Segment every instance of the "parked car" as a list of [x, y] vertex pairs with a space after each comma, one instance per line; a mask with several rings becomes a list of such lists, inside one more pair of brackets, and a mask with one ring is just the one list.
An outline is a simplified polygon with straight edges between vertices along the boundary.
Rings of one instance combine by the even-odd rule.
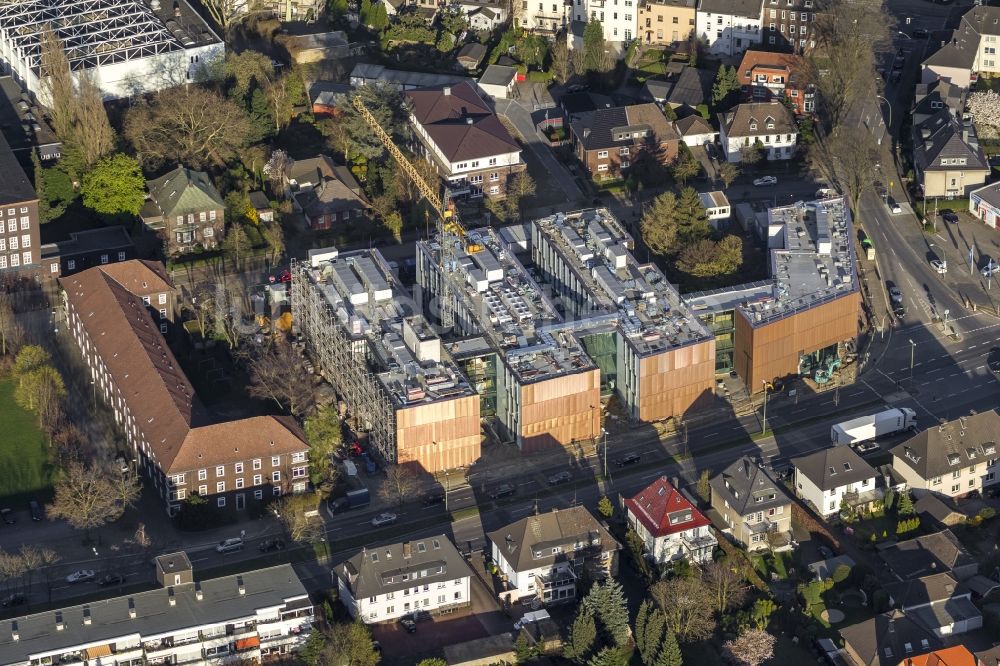
[[625, 455], [615, 460], [615, 465], [618, 467], [622, 467], [638, 463], [641, 457], [640, 454], [634, 452]]
[[92, 580], [95, 578], [95, 574], [94, 570], [85, 569], [81, 570], [78, 570], [70, 574], [66, 578], [66, 583], [73, 584]]
[[895, 215], [898, 214], [902, 214], [903, 211], [901, 206], [891, 197], [887, 197], [887, 205], [891, 213]]
[[5, 524], [9, 525], [13, 525], [17, 522], [11, 509], [7, 508], [2, 508], [4, 509], [0, 509], [0, 518]]
[[879, 451], [880, 449], [879, 445], [873, 442], [865, 442], [855, 445], [855, 450], [858, 454], [863, 456]]
[[572, 474], [568, 471], [562, 471], [555, 474], [551, 475], [547, 478], [547, 483], [553, 486], [562, 484], [568, 482], [572, 479]]
[[374, 527], [380, 527], [393, 524], [397, 521], [398, 518], [396, 514], [389, 512], [384, 512], [377, 515], [371, 519], [371, 525]]
[[887, 282], [887, 290], [891, 301], [895, 303], [901, 303], [903, 299], [902, 293], [898, 287], [892, 282]]
[[220, 542], [216, 547], [216, 551], [219, 553], [227, 553], [242, 550], [244, 546], [244, 540], [239, 537], [235, 538], [230, 538]]
[[718, 161], [719, 157], [719, 152], [715, 145], [709, 141], [704, 144], [707, 155], [710, 159], [714, 161]]
[[906, 316], [906, 309], [903, 303], [901, 302], [893, 304], [893, 314], [897, 317], [901, 319]]
[[956, 224], [959, 220], [958, 215], [954, 211], [948, 210], [942, 210], [940, 213], [942, 218], [947, 222], [952, 224]]
[[753, 180], [753, 186], [771, 186], [776, 185], [778, 181], [776, 177], [772, 176], [765, 176]]
[[516, 493], [516, 488], [513, 484], [504, 483], [495, 487], [492, 493], [490, 493], [490, 498], [495, 500], [500, 498], [512, 496]]
[[399, 624], [404, 628], [407, 633], [415, 633], [417, 630], [417, 626], [415, 622], [407, 617], [404, 616], [398, 620]]
[[34, 500], [30, 500], [29, 503], [29, 508], [32, 521], [38, 522], [44, 520], [44, 512], [40, 504]]
[[285, 548], [285, 542], [279, 538], [274, 538], [263, 541], [258, 548], [260, 552], [268, 552], [281, 550]]
[[935, 259], [930, 262], [931, 267], [939, 274], [947, 274], [947, 262], [943, 260]]
[[1000, 263], [995, 262], [991, 262], [981, 270], [982, 277], [991, 277], [995, 275], [1000, 272]]
[[0, 606], [4, 607], [4, 608], [22, 605], [26, 602], [26, 596], [21, 593], [13, 593], [0, 600]]
[[124, 574], [116, 573], [111, 573], [103, 576], [97, 580], [97, 583], [102, 586], [119, 585], [125, 583], [126, 577]]
[[423, 506], [431, 506], [443, 503], [445, 500], [445, 493], [442, 491], [435, 491], [426, 494], [423, 499]]
[[408, 617], [417, 622], [428, 621], [432, 620], [432, 616], [430, 612], [425, 610], [415, 610], [408, 615], [403, 617]]
[[923, 39], [929, 37], [929, 33], [926, 29], [918, 28], [914, 29], [911, 36], [915, 39]]

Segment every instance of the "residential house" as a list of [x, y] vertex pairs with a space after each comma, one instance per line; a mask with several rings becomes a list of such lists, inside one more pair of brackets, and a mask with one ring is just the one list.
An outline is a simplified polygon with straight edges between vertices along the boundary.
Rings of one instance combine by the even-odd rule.
[[71, 232], [68, 239], [41, 246], [42, 277], [53, 279], [72, 274], [92, 267], [136, 258], [136, 249], [127, 231], [122, 226], [114, 226], [75, 232]]
[[534, 598], [545, 604], [576, 600], [578, 580], [586, 569], [589, 580], [600, 579], [617, 573], [617, 556], [620, 546], [607, 529], [585, 507], [577, 505], [566, 509], [554, 509], [546, 513], [528, 516], [487, 534], [492, 559], [505, 583], [505, 589], [501, 595], [503, 601], [510, 604]]
[[922, 185], [924, 198], [934, 197], [957, 198], [967, 196], [970, 191], [985, 183], [990, 171], [983, 149], [979, 143], [974, 124], [970, 121], [963, 121], [955, 117], [949, 109], [942, 109], [919, 125], [914, 125], [912, 130], [914, 171], [917, 179]]
[[260, 221], [265, 222], [274, 222], [274, 211], [266, 195], [261, 190], [256, 190], [249, 193], [249, 200]]
[[915, 88], [915, 97], [914, 104], [911, 114], [913, 125], [920, 125], [943, 109], [948, 109], [955, 117], [960, 118], [965, 110], [966, 89], [960, 87], [946, 79], [939, 78], [929, 83], [918, 83]]
[[997, 442], [1000, 435], [1000, 414], [991, 409], [980, 413], [962, 417], [922, 431], [892, 449], [894, 471], [899, 474], [918, 497], [929, 492], [952, 498], [981, 493], [984, 487], [997, 483], [997, 461], [1000, 456], [997, 452]]
[[715, 143], [719, 133], [712, 127], [710, 123], [701, 116], [697, 114], [692, 114], [676, 121], [674, 125], [686, 145], [692, 148], [703, 145], [707, 143]]
[[[984, 662], [977, 664], [976, 656], [963, 645], [960, 644], [940, 649], [901, 661], [899, 666], [985, 666]], [[999, 661], [995, 659], [990, 666], [995, 666]]]
[[761, 42], [761, 0], [699, 0], [696, 18], [696, 33], [699, 40], [708, 45], [709, 53], [718, 56], [737, 56], [747, 49]]
[[696, 32], [696, 0], [640, 0], [638, 19], [639, 23], [638, 36], [647, 44], [658, 44], [669, 45], [688, 40]]
[[932, 493], [926, 493], [913, 502], [914, 510], [921, 519], [922, 523], [925, 527], [932, 526], [938, 529], [955, 526], [966, 522], [967, 516], [956, 508], [953, 501]]
[[890, 603], [934, 633], [939, 638], [966, 633], [981, 628], [983, 624], [983, 617], [971, 599], [971, 590], [959, 582], [949, 573], [943, 572], [887, 585], [886, 590], [890, 597]]
[[569, 26], [573, 9], [572, 0], [514, 0], [520, 2], [520, 11], [515, 11], [514, 24], [534, 33], [554, 37], [560, 32]]
[[[794, 106], [797, 115], [806, 115], [815, 112], [816, 88], [807, 82], [804, 72], [804, 59], [798, 55], [755, 50], [747, 50], [737, 70], [745, 101], [765, 102], [786, 100]], [[765, 9], [767, 4], [771, 0], [765, 0]]]
[[682, 64], [676, 74], [668, 72], [668, 82], [670, 86], [662, 101], [674, 109], [679, 111], [686, 107], [692, 111], [704, 104], [708, 104], [710, 100], [715, 76], [710, 71]]
[[449, 612], [469, 605], [471, 601], [470, 583], [473, 573], [468, 564], [449, 538], [443, 534], [384, 546], [366, 547], [335, 569], [339, 594], [339, 598], [353, 618], [371, 624], [393, 620], [418, 610], [433, 613]]
[[[1000, 662], [1000, 641], [990, 647], [982, 650], [978, 650], [974, 653], [976, 658], [975, 662], [970, 666], [997, 666]], [[960, 663], [959, 666], [966, 666]], [[944, 664], [940, 666], [948, 666]]]
[[794, 486], [799, 497], [810, 502], [821, 516], [828, 517], [837, 514], [845, 504], [853, 508], [863, 507], [881, 499], [882, 493], [876, 487], [877, 472], [849, 446], [832, 446], [809, 455], [796, 458], [791, 461], [794, 468]]
[[332, 159], [323, 154], [313, 158], [290, 161], [286, 167], [284, 179], [286, 191], [293, 198], [295, 209], [302, 213], [309, 229], [329, 229], [352, 220], [359, 223], [366, 216], [370, 208], [368, 201], [349, 168], [341, 165], [335, 165]]
[[861, 622], [838, 630], [844, 642], [843, 652], [852, 666], [897, 666], [908, 664], [907, 659], [915, 655], [942, 648], [943, 642], [921, 624], [898, 609], [894, 609]]
[[703, 192], [698, 195], [702, 206], [705, 210], [710, 223], [713, 227], [717, 227], [719, 221], [728, 220], [731, 215], [731, 204], [723, 191], [719, 190], [717, 191]]
[[38, 209], [38, 197], [29, 179], [5, 139], [0, 135], [0, 202], [0, 276], [7, 274], [28, 274], [38, 275], [41, 268], [40, 231]]
[[673, 125], [655, 103], [647, 103], [623, 107], [601, 108], [595, 110], [591, 116], [575, 120], [571, 123], [570, 130], [576, 156], [595, 180], [621, 179], [626, 171], [640, 159], [653, 159], [663, 164], [670, 164], [676, 160], [681, 139]]
[[[62, 153], [62, 143], [55, 133], [46, 117], [48, 113], [43, 113], [32, 93], [10, 75], [0, 76], [0, 132], [12, 150], [17, 154], [29, 154], [34, 151], [43, 165], [47, 166], [60, 158]], [[21, 166], [27, 167], [27, 160]]]
[[483, 74], [478, 81], [478, 87], [483, 94], [494, 99], [506, 99], [512, 96], [515, 84], [518, 79], [518, 73], [516, 68], [492, 64], [487, 66]]
[[406, 93], [412, 105], [410, 118], [418, 146], [417, 151], [438, 171], [453, 195], [504, 197], [509, 179], [527, 168], [520, 156], [521, 148], [476, 90], [474, 84], [464, 82], [458, 85], [410, 91]]
[[742, 159], [743, 151], [756, 146], [763, 150], [766, 160], [784, 160], [791, 159], [796, 151], [798, 128], [794, 118], [790, 111], [780, 102], [741, 103], [732, 111], [719, 114], [720, 136], [721, 147], [730, 163], [739, 163]]
[[879, 556], [886, 564], [891, 572], [900, 580], [907, 580], [938, 573], [951, 573], [958, 581], [967, 582], [978, 575], [978, 562], [964, 547], [950, 529], [944, 529], [934, 533], [922, 535], [899, 542], [879, 551]]
[[[172, 287], [151, 263], [132, 260], [100, 266], [60, 279], [68, 328], [80, 350], [92, 379], [94, 391], [110, 408], [139, 471], [149, 478], [147, 487], [155, 489], [170, 516], [176, 513], [188, 496], [197, 494], [217, 507], [244, 510], [250, 500], [262, 501], [285, 493], [306, 491], [308, 480], [308, 447], [294, 419], [263, 415], [228, 421], [215, 415], [202, 404], [163, 337], [169, 315]], [[158, 317], [149, 313], [158, 309]]]
[[496, 0], [453, 0], [449, 3], [450, 7], [458, 9], [466, 16], [470, 29], [480, 31], [491, 31], [507, 21], [508, 9], [507, 3]]
[[743, 456], [710, 480], [712, 508], [716, 510], [727, 525], [726, 532], [750, 551], [759, 550], [773, 547], [777, 549], [788, 548], [792, 542], [791, 533], [791, 501], [769, 470], [749, 457]]
[[711, 528], [711, 521], [672, 485], [665, 476], [661, 476], [633, 497], [623, 500], [628, 523], [643, 541], [646, 552], [658, 565], [680, 560], [700, 564], [710, 561], [713, 553], [718, 544]]
[[994, 75], [1000, 72], [1000, 58], [997, 53], [1000, 43], [1000, 6], [974, 6], [963, 15], [958, 28], [951, 33], [950, 39], [939, 42], [939, 47], [921, 63], [921, 82], [929, 83], [938, 78], [945, 78], [961, 88], [969, 88], [980, 74]]
[[143, 591], [145, 584], [129, 594], [17, 617], [7, 623], [9, 631], [8, 639], [0, 643], [0, 663], [14, 665], [74, 663], [107, 664], [153, 664], [245, 662], [272, 663], [295, 659], [293, 654], [305, 644], [312, 630], [313, 610], [308, 593], [289, 563], [195, 582], [187, 555], [182, 552], [155, 557], [158, 587]]
[[205, 172], [179, 167], [158, 178], [147, 181], [148, 199], [141, 212], [142, 221], [149, 227], [162, 233], [165, 239], [167, 256], [174, 256], [194, 251], [198, 248], [214, 249], [220, 246], [224, 238], [225, 205], [224, 200]]
[[601, 23], [607, 48], [612, 51], [619, 51], [636, 36], [637, 18], [637, 10], [632, 1], [607, 5], [605, 0], [583, 0], [571, 6], [572, 23], [570, 29], [573, 39], [570, 43], [572, 49], [581, 48], [583, 33], [587, 22], [596, 19]]
[[812, 33], [816, 16], [813, 0], [763, 0], [761, 11], [761, 21], [763, 29], [763, 38], [761, 42], [770, 49], [798, 53], [803, 53], [815, 46], [815, 37]]
[[338, 107], [345, 103], [346, 97], [355, 87], [348, 83], [338, 83], [330, 81], [320, 80], [312, 83], [309, 87], [308, 94], [313, 114], [317, 116], [337, 118], [339, 111]]
[[997, 229], [1000, 222], [1000, 181], [971, 191], [969, 197], [969, 212], [993, 229]]

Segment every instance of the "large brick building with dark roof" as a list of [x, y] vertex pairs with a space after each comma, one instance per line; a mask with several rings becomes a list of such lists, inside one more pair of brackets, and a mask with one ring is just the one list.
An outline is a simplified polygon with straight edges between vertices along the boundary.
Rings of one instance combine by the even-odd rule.
[[40, 265], [40, 246], [38, 204], [38, 197], [30, 181], [4, 138], [0, 134], [0, 276], [7, 272], [20, 274], [29, 273], [37, 273]]
[[508, 180], [516, 173], [525, 170], [526, 166], [520, 156], [521, 148], [469, 82], [463, 82], [455, 85], [410, 91], [406, 93], [411, 105], [410, 119], [419, 143], [418, 152], [437, 169], [453, 195], [462, 195], [500, 197], [505, 195]]
[[648, 103], [622, 107], [602, 108], [572, 121], [571, 130], [575, 154], [595, 180], [618, 179], [639, 160], [652, 158], [663, 164], [669, 164], [675, 161], [679, 152], [680, 137], [672, 122], [668, 120], [656, 104]]
[[95, 393], [99, 393], [113, 413], [139, 469], [149, 478], [169, 513], [174, 514], [191, 494], [208, 497], [213, 506], [244, 509], [249, 501], [306, 490], [308, 473], [307, 446], [295, 422], [288, 417], [258, 416], [234, 420], [221, 420], [202, 404], [162, 335], [159, 310], [173, 298], [173, 286], [153, 262], [128, 261], [93, 268], [60, 280], [70, 330], [91, 373]]

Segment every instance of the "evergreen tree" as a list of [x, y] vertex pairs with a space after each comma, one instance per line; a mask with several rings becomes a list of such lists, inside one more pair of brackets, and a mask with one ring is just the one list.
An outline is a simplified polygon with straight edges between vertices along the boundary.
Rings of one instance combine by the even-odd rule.
[[587, 662], [588, 666], [627, 666], [630, 660], [631, 651], [628, 645], [621, 645], [619, 646], [606, 646]]
[[384, 30], [389, 24], [389, 20], [384, 2], [378, 2], [372, 9], [370, 13], [369, 23], [371, 28], [380, 32]]
[[40, 162], [36, 149], [31, 149], [31, 157], [34, 179], [34, 187], [39, 200], [38, 203], [38, 213], [40, 222], [44, 223], [51, 220], [52, 211], [45, 190], [45, 174]]
[[641, 640], [637, 637], [636, 641], [643, 663], [651, 666], [655, 661], [661, 645], [666, 627], [666, 619], [662, 611], [650, 603], [650, 608], [646, 623], [645, 634]]
[[678, 233], [681, 240], [687, 244], [707, 237], [710, 233], [710, 228], [706, 211], [701, 204], [697, 191], [691, 187], [685, 187], [681, 192], [677, 200], [677, 210], [679, 221]]
[[364, 25], [369, 25], [373, 7], [371, 0], [362, 0], [361, 2], [359, 14], [360, 22]]
[[678, 237], [679, 216], [677, 210], [677, 197], [673, 192], [667, 191], [660, 195], [650, 204], [640, 222], [640, 228], [644, 243], [655, 254], [665, 255], [673, 252], [676, 248]]
[[640, 651], [640, 654], [644, 662], [646, 661], [646, 654], [644, 650], [644, 644], [645, 644], [647, 623], [652, 606], [648, 600], [644, 600], [638, 610], [635, 623], [635, 642]]
[[901, 516], [908, 516], [913, 515], [915, 511], [912, 500], [908, 491], [904, 490], [899, 493], [897, 501], [897, 514]]
[[328, 7], [328, 13], [334, 18], [340, 17], [346, 14], [349, 8], [347, 0], [329, 0], [327, 7]]
[[603, 27], [600, 21], [595, 20], [591, 20], [586, 23], [583, 38], [583, 64], [586, 72], [601, 72], [605, 71], [606, 54], [605, 53], [606, 47], [604, 38]]
[[583, 604], [590, 609], [600, 622], [604, 631], [613, 641], [615, 645], [625, 645], [629, 640], [631, 632], [627, 605], [621, 585], [613, 579], [609, 578], [602, 583], [592, 587]]
[[673, 632], [667, 630], [663, 638], [659, 652], [653, 666], [682, 666], [683, 662], [682, 654], [677, 639]]
[[564, 650], [564, 657], [580, 664], [584, 663], [594, 646], [597, 636], [597, 629], [592, 611], [586, 605], [581, 605], [572, 624]]
[[249, 110], [250, 130], [248, 137], [248, 142], [254, 144], [262, 141], [274, 133], [275, 122], [271, 107], [264, 92], [261, 88], [255, 87], [250, 98]]

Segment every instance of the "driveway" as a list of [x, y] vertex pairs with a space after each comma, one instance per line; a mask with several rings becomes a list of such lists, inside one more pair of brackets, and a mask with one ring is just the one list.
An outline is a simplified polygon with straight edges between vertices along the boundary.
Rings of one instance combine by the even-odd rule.
[[497, 114], [506, 118], [516, 129], [529, 149], [539, 160], [551, 179], [547, 183], [538, 182], [541, 188], [553, 182], [565, 195], [566, 201], [571, 203], [583, 197], [583, 195], [577, 186], [572, 175], [564, 165], [557, 160], [549, 147], [542, 143], [537, 133], [529, 111], [514, 100], [504, 99], [496, 99], [495, 104], [495, 110]]

